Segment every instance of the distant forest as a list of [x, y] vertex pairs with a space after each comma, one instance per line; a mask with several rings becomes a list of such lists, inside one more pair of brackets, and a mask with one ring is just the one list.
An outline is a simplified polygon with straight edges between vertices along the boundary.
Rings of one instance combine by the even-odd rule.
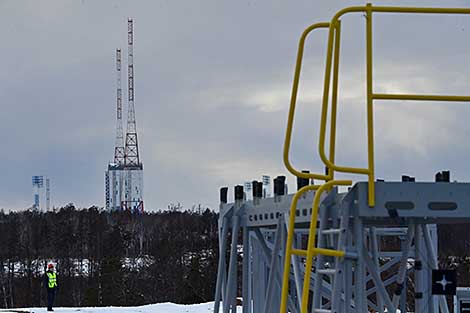
[[116, 306], [137, 305], [169, 301], [179, 303], [198, 303], [212, 300], [214, 294], [218, 254], [217, 214], [210, 210], [198, 208], [184, 211], [178, 206], [174, 206], [165, 211], [149, 212], [139, 215], [133, 215], [128, 212], [105, 212], [95, 207], [79, 210], [70, 205], [52, 212], [43, 213], [31, 211], [0, 213], [0, 270], [0, 303], [0, 307], [27, 307], [45, 305], [46, 292], [44, 284], [44, 273], [48, 262], [52, 261], [56, 266], [59, 281], [56, 306]]
[[[44, 274], [47, 264], [52, 261], [56, 265], [59, 286], [56, 306], [117, 306], [140, 305], [159, 302], [194, 303], [212, 301], [214, 295], [218, 256], [218, 239], [217, 224], [218, 214], [208, 209], [199, 208], [184, 210], [179, 206], [170, 206], [166, 211], [146, 212], [141, 215], [133, 215], [128, 212], [106, 212], [95, 207], [87, 209], [76, 209], [72, 204], [52, 212], [43, 213], [30, 211], [4, 213], [0, 210], [0, 308], [44, 306], [46, 295], [44, 283]], [[467, 224], [439, 225], [439, 261], [441, 268], [457, 269], [459, 286], [470, 286], [470, 241]], [[398, 242], [382, 242], [382, 245], [396, 246]], [[410, 302], [414, 294], [409, 290]]]

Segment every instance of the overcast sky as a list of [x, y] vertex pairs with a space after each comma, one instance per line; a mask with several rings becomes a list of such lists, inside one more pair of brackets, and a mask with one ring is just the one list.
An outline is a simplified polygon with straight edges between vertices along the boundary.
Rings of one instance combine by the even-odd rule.
[[[0, 208], [15, 209], [30, 207], [32, 202], [31, 175], [44, 175], [51, 178], [52, 202], [56, 207], [72, 202], [79, 207], [104, 206], [104, 172], [109, 161], [113, 159], [115, 127], [115, 49], [119, 47], [127, 54], [127, 17], [134, 17], [135, 43], [135, 100], [141, 159], [144, 165], [144, 198], [146, 210], [166, 208], [169, 203], [180, 203], [185, 207], [200, 204], [217, 209], [219, 188], [270, 175], [286, 174], [282, 161], [282, 149], [298, 39], [304, 28], [312, 23], [329, 20], [342, 7], [365, 3], [360, 1], [305, 0], [293, 1], [268, 0], [206, 1], [103, 1], [78, 0], [36, 1], [0, 0], [1, 59], [0, 86], [1, 111], [0, 118]], [[470, 16], [402, 16], [377, 14], [374, 18], [374, 90], [378, 92], [402, 92], [470, 95]], [[435, 172], [445, 169], [452, 170], [452, 179], [470, 180], [469, 137], [470, 104], [376, 102], [375, 120], [376, 166], [377, 177], [398, 181], [402, 174], [414, 175], [419, 180], [432, 180]], [[360, 13], [343, 18], [338, 141], [338, 163], [355, 166], [366, 166], [364, 58], [364, 18]], [[307, 45], [291, 156], [295, 166], [320, 172], [322, 168], [316, 153], [319, 109], [321, 99], [326, 32], [312, 35]], [[445, 1], [375, 1], [376, 5], [403, 5], [442, 6]], [[447, 1], [445, 5], [451, 7], [470, 7], [470, 1]], [[294, 177], [287, 175], [291, 191], [294, 187]]]

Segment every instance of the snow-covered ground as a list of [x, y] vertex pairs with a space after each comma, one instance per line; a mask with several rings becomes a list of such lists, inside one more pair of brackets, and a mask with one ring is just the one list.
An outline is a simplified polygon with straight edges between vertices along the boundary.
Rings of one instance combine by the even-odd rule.
[[[188, 313], [213, 313], [213, 302], [189, 305], [182, 305], [170, 303], [162, 303], [137, 307], [99, 307], [95, 308], [87, 307], [61, 308], [54, 308], [54, 311], [58, 313], [115, 313]], [[39, 313], [47, 312], [46, 308], [20, 308], [16, 309], [1, 309], [0, 313]], [[237, 307], [237, 312], [242, 313], [241, 307]]]

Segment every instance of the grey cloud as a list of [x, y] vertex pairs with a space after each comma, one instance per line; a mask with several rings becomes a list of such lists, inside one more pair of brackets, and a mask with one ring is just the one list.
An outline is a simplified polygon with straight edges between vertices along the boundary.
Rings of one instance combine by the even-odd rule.
[[[15, 208], [27, 206], [31, 200], [30, 176], [38, 173], [52, 177], [54, 203], [59, 206], [71, 201], [81, 206], [104, 203], [103, 176], [106, 164], [112, 157], [114, 138], [114, 50], [117, 46], [126, 49], [126, 18], [131, 15], [135, 19], [136, 106], [141, 154], [144, 164], [144, 193], [147, 209], [163, 208], [170, 202], [181, 202], [187, 207], [199, 203], [217, 207], [217, 190], [222, 185], [233, 185], [268, 174], [274, 175], [286, 173], [282, 163], [282, 148], [298, 38], [306, 25], [328, 19], [343, 6], [364, 3], [359, 1], [275, 1], [199, 2], [167, 1], [84, 1], [5, 1], [1, 3], [3, 39], [8, 43], [1, 49], [5, 67], [0, 74], [2, 103], [0, 140], [9, 146], [0, 150], [2, 177], [8, 177], [0, 182], [0, 206]], [[377, 88], [391, 91], [395, 88], [420, 92], [455, 92], [466, 94], [467, 84], [469, 18], [419, 19], [421, 25], [411, 27], [410, 18], [401, 18], [399, 26], [390, 30], [391, 16], [377, 16], [375, 36], [377, 42], [375, 58]], [[433, 171], [446, 167], [456, 170], [458, 179], [468, 179], [465, 142], [469, 131], [466, 115], [468, 110], [459, 104], [436, 106], [423, 113], [424, 104], [379, 103], [376, 113], [377, 176], [397, 179], [403, 171], [430, 179]], [[338, 135], [338, 162], [365, 165], [364, 92], [364, 42], [361, 16], [354, 16], [344, 21], [341, 75], [340, 119], [341, 125]], [[326, 35], [314, 34], [308, 44], [292, 150], [293, 161], [298, 167], [322, 171], [316, 152], [319, 113], [324, 65], [322, 56]], [[401, 1], [403, 5], [440, 6], [442, 1]], [[464, 1], [448, 1], [445, 6], [469, 6]], [[380, 1], [385, 5], [397, 4], [396, 1]], [[424, 44], [420, 47], [417, 37], [420, 33]], [[455, 42], [456, 46], [449, 54], [448, 47]], [[292, 189], [295, 179], [288, 177]]]

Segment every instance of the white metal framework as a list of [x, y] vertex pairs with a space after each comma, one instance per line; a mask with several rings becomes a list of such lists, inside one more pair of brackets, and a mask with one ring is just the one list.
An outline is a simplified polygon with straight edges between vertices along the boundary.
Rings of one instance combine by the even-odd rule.
[[[398, 309], [409, 312], [410, 295], [406, 293], [408, 281], [412, 281], [414, 286], [414, 311], [430, 313], [439, 312], [448, 313], [448, 307], [444, 297], [430, 295], [431, 271], [438, 268], [436, 224], [470, 222], [470, 213], [467, 209], [470, 204], [470, 183], [457, 183], [377, 182], [376, 206], [373, 214], [367, 203], [367, 183], [357, 183], [350, 191], [341, 194], [334, 188], [322, 198], [322, 205], [318, 221], [318, 248], [342, 249], [347, 252], [344, 258], [316, 256], [311, 271], [309, 312], [325, 313], [336, 312], [394, 312]], [[232, 203], [221, 202], [219, 224], [220, 256], [215, 299], [215, 312], [233, 312], [239, 295], [243, 300], [243, 312], [254, 312], [270, 313], [279, 312], [283, 268], [286, 246], [288, 214], [293, 194], [262, 198], [256, 197], [251, 201], [245, 201], [241, 198]], [[297, 203], [294, 247], [305, 250], [309, 229], [314, 191], [305, 193]], [[288, 312], [300, 312], [300, 303], [305, 269], [305, 256], [292, 256], [289, 283]], [[242, 256], [242, 272], [237, 268], [237, 259]], [[392, 241], [399, 244], [392, 249], [385, 244]]]

